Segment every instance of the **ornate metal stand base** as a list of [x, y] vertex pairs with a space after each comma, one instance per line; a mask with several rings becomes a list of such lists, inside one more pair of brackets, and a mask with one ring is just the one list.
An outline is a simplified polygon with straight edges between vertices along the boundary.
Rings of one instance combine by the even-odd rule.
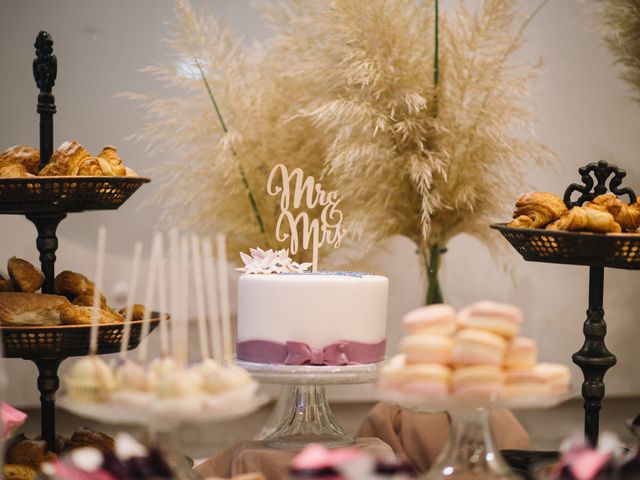
[[608, 369], [616, 364], [616, 357], [606, 348], [605, 339], [607, 328], [604, 318], [603, 299], [604, 267], [590, 267], [589, 284], [589, 306], [587, 312], [587, 317], [583, 329], [585, 341], [581, 349], [573, 355], [572, 359], [582, 370], [584, 378], [582, 386], [582, 394], [584, 399], [585, 419], [584, 429], [586, 437], [592, 445], [597, 445], [599, 432], [599, 412], [601, 408], [601, 402], [605, 394], [604, 377]]

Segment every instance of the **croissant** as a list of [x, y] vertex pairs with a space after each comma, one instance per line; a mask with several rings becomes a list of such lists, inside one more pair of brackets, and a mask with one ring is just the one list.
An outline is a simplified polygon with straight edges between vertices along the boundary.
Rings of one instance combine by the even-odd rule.
[[82, 274], [70, 271], [63, 271], [56, 276], [54, 280], [54, 291], [56, 294], [66, 296], [70, 301], [81, 295], [86, 295], [93, 296], [95, 285]]
[[585, 205], [591, 208], [595, 208], [599, 207], [604, 209], [613, 215], [614, 219], [621, 227], [624, 231], [635, 231], [640, 225], [640, 205], [638, 202], [628, 205], [618, 199], [616, 195], [610, 193], [597, 196], [592, 202]]
[[119, 156], [115, 147], [107, 145], [102, 150], [98, 156], [100, 163], [105, 175], [114, 176], [126, 176], [126, 168], [123, 164], [121, 159]]
[[27, 172], [34, 175], [38, 173], [39, 169], [39, 162], [40, 158], [39, 151], [29, 146], [16, 145], [16, 146], [11, 147], [0, 154], [0, 167], [12, 164], [21, 164], [27, 171]]
[[563, 215], [560, 219], [547, 226], [548, 230], [585, 231], [600, 233], [617, 233], [621, 232], [621, 228], [619, 224], [615, 222], [613, 216], [608, 212], [594, 208], [582, 207], [574, 207]]
[[78, 143], [74, 140], [65, 142], [59, 146], [53, 154], [50, 161], [38, 174], [41, 176], [99, 176], [103, 175], [99, 160], [93, 156]]
[[6, 279], [1, 275], [0, 276], [0, 292], [12, 292], [13, 290], [13, 285], [11, 281]]
[[557, 219], [565, 213], [567, 209], [562, 199], [552, 193], [546, 192], [531, 192], [521, 195], [517, 200], [513, 216], [514, 220], [508, 225], [512, 227], [529, 228], [539, 228], [543, 227]]
[[14, 163], [12, 164], [8, 164], [0, 168], [0, 177], [9, 178], [21, 178], [32, 177], [33, 175], [29, 173], [27, 169], [22, 164], [18, 163]]

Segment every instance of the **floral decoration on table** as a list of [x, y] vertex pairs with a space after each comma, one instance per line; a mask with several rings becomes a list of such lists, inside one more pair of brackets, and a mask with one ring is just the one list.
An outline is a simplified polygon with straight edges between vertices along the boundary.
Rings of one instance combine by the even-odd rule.
[[[177, 20], [168, 43], [173, 54], [172, 61], [146, 69], [160, 82], [180, 90], [174, 98], [135, 94], [129, 95], [146, 109], [149, 121], [137, 137], [171, 159], [159, 168], [163, 204], [181, 227], [231, 233], [229, 249], [243, 252], [257, 244], [276, 250], [288, 247], [295, 262], [312, 261], [313, 251], [294, 251], [283, 237], [271, 241], [281, 214], [272, 197], [261, 189], [275, 166], [283, 162], [323, 181], [327, 191], [341, 190], [348, 240], [361, 260], [379, 243], [398, 234], [414, 241], [429, 282], [427, 302], [440, 302], [442, 295], [438, 281], [439, 260], [450, 239], [463, 232], [474, 236], [496, 251], [501, 245], [486, 227], [490, 220], [507, 214], [511, 200], [526, 187], [526, 175], [532, 166], [546, 164], [552, 156], [548, 148], [535, 141], [530, 132], [533, 116], [527, 93], [537, 66], [511, 61], [523, 42], [523, 31], [546, 0], [526, 18], [519, 17], [516, 0], [482, 0], [473, 12], [462, 2], [441, 14], [438, 0], [365, 0], [264, 2], [259, 9], [274, 34], [254, 47], [244, 47], [240, 39], [208, 13], [197, 15], [186, 0], [176, 0]], [[309, 215], [318, 218], [323, 206], [315, 205]]]

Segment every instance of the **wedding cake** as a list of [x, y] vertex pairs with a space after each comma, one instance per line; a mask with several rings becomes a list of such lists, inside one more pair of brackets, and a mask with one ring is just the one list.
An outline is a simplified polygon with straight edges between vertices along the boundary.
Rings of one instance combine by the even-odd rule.
[[300, 265], [289, 259], [286, 249], [276, 252], [251, 249], [252, 256], [241, 254], [244, 264], [238, 287], [238, 316], [237, 359], [251, 362], [296, 365], [347, 365], [379, 362], [384, 359], [388, 288], [388, 278], [374, 274], [353, 272], [306, 272], [307, 264]]

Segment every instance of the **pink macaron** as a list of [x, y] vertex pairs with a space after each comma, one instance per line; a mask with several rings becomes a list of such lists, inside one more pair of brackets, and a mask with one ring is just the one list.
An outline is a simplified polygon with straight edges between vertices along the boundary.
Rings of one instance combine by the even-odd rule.
[[509, 369], [505, 371], [505, 395], [513, 397], [518, 396], [536, 396], [549, 394], [551, 391], [551, 385], [547, 379], [533, 368], [518, 368], [514, 369]]
[[508, 339], [512, 338], [518, 335], [523, 320], [523, 316], [520, 309], [512, 305], [487, 301], [482, 301], [472, 304], [459, 311], [457, 317], [458, 324], [464, 328], [474, 328], [488, 331], [502, 336]]
[[507, 368], [520, 368], [533, 367], [537, 362], [537, 343], [532, 339], [524, 337], [515, 337], [508, 344], [504, 360], [504, 366]]
[[417, 308], [405, 314], [402, 320], [403, 328], [407, 334], [420, 333], [429, 333], [429, 334], [450, 336], [456, 331], [455, 310], [450, 305], [442, 304], [435, 304]]
[[503, 337], [487, 331], [476, 329], [467, 328], [460, 331], [454, 337], [455, 342], [451, 356], [451, 362], [456, 365], [491, 365], [502, 366], [504, 355], [507, 347], [507, 343]]
[[451, 370], [447, 367], [440, 364], [417, 364], [413, 365], [407, 365], [400, 374], [399, 382], [401, 390], [410, 393], [415, 393], [428, 396], [434, 396], [443, 397], [448, 395], [450, 389], [451, 375]]
[[501, 368], [497, 366], [487, 365], [476, 365], [455, 369], [452, 375], [452, 387], [456, 396], [472, 396], [495, 397], [503, 394], [504, 390], [504, 374]]
[[431, 334], [419, 333], [406, 336], [401, 342], [400, 349], [406, 356], [406, 360], [407, 364], [433, 363], [446, 364], [450, 362], [452, 352], [454, 344], [454, 340], [450, 337]]

